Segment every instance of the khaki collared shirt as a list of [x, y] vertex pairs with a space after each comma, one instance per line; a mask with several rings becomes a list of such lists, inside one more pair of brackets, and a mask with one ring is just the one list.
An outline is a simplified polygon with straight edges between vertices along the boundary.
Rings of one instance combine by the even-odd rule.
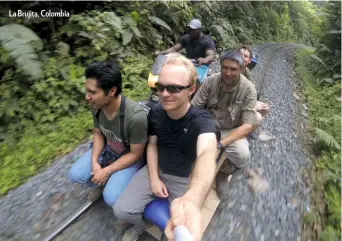
[[201, 108], [206, 108], [211, 114], [219, 129], [231, 129], [236, 128], [244, 124], [258, 124], [256, 112], [255, 108], [257, 100], [257, 93], [254, 84], [241, 74], [237, 83], [230, 91], [224, 91], [221, 82], [221, 73], [216, 73], [207, 78], [192, 100], [192, 104]]
[[251, 72], [248, 67], [245, 67], [241, 74], [245, 76], [248, 80], [252, 81], [253, 83], [254, 85], [254, 82], [253, 82]]

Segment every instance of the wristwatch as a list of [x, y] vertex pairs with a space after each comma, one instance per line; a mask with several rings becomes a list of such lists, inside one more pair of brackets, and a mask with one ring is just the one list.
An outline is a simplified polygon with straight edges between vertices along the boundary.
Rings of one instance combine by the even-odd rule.
[[224, 147], [221, 142], [218, 142], [217, 148], [218, 147], [219, 149], [223, 149]]

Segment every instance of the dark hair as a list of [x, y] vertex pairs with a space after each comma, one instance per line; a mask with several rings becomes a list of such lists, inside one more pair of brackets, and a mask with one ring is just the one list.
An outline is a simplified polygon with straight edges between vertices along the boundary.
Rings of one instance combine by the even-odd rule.
[[243, 49], [247, 50], [250, 54], [250, 58], [252, 58], [252, 52], [251, 48], [247, 45], [242, 45], [239, 49], [239, 50]]
[[92, 78], [96, 79], [97, 85], [97, 87], [103, 89], [106, 94], [108, 94], [111, 88], [117, 87], [116, 88], [117, 90], [115, 96], [117, 96], [121, 93], [122, 89], [122, 77], [119, 66], [114, 62], [113, 61], [109, 61], [107, 62], [96, 62], [92, 63], [86, 67], [85, 72], [85, 76], [88, 80], [88, 78]]
[[244, 67], [244, 60], [242, 55], [238, 50], [234, 49], [228, 49], [222, 53], [220, 57], [220, 61], [221, 65], [226, 60], [232, 60], [238, 63], [241, 69], [242, 68]]

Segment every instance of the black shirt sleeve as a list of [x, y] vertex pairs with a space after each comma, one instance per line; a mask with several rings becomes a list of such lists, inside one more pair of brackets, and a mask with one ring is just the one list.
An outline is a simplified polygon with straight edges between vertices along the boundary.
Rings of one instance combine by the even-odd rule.
[[214, 42], [208, 35], [208, 38], [206, 42], [206, 50], [211, 50], [215, 51], [216, 49], [216, 47]]
[[210, 115], [209, 112], [204, 109], [201, 109], [198, 114], [200, 117], [196, 119], [197, 125], [198, 127], [199, 125], [199, 130], [198, 135], [200, 135], [206, 133], [215, 133], [218, 141], [219, 141], [221, 137], [220, 132], [216, 126], [216, 124], [214, 120], [212, 120]]

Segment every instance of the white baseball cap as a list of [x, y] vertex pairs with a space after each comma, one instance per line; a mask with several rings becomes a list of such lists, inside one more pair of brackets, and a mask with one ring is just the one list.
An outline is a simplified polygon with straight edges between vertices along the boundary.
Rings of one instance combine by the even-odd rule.
[[201, 20], [195, 19], [191, 20], [188, 24], [188, 28], [189, 27], [192, 29], [197, 29], [202, 27], [202, 25], [200, 21]]

